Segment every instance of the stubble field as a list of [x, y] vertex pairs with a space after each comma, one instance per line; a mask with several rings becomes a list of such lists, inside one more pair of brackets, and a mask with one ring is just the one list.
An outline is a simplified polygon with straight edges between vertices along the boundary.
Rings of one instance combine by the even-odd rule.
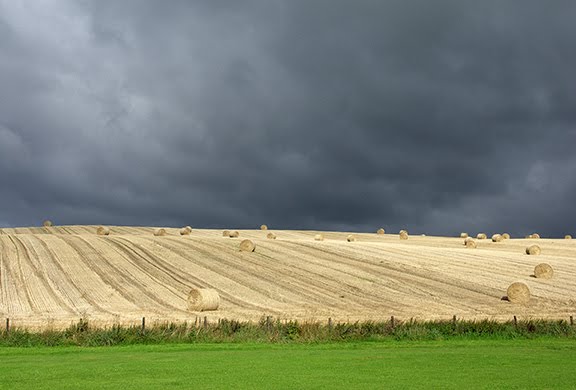
[[[38, 228], [0, 228], [0, 316], [11, 319], [13, 326], [34, 328], [65, 327], [81, 318], [103, 325], [137, 323], [145, 316], [149, 323], [169, 321], [192, 321], [201, 316], [211, 321], [221, 318], [258, 321], [263, 315], [283, 319], [348, 321], [389, 319], [392, 315], [400, 319], [448, 319], [454, 315], [464, 319], [509, 319], [514, 315], [523, 318], [565, 319], [576, 313], [576, 241], [561, 239], [512, 239], [501, 242], [478, 240], [476, 249], [464, 247], [462, 238], [410, 236], [409, 240], [399, 240], [398, 234], [354, 233], [356, 242], [346, 242], [347, 232], [323, 232], [325, 241], [314, 241], [315, 231], [272, 231], [278, 236], [276, 240], [266, 239], [267, 230], [239, 230], [240, 238], [222, 237], [222, 230], [194, 230], [190, 235], [180, 236], [179, 229], [166, 229], [168, 234], [162, 237], [153, 236], [154, 228], [122, 227], [112, 226], [110, 236], [96, 236], [96, 226], [59, 226]], [[192, 312], [187, 310], [187, 297], [191, 288], [214, 288], [220, 295], [221, 303], [218, 311]], [[528, 305], [519, 305], [503, 300], [508, 285], [520, 280], [529, 286], [533, 297]], [[533, 278], [534, 266], [544, 261], [554, 268], [554, 277], [550, 280]], [[257, 245], [254, 253], [239, 252], [240, 240], [250, 238]], [[525, 247], [537, 243], [543, 251], [539, 256], [525, 255]]]

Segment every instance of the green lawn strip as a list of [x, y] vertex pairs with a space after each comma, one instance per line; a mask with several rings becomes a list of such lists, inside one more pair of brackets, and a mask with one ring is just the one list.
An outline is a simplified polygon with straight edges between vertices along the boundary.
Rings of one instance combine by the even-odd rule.
[[13, 389], [154, 389], [177, 388], [222, 389], [283, 388], [349, 389], [414, 388], [576, 388], [576, 341], [538, 338], [529, 340], [455, 340], [411, 342], [403, 341], [315, 344], [203, 344], [133, 345], [129, 346], [88, 348], [74, 347], [34, 348], [0, 348], [0, 388]]

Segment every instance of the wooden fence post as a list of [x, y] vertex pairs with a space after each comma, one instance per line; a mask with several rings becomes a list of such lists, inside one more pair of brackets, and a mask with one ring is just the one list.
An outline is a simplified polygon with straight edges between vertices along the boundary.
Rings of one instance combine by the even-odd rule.
[[9, 333], [10, 329], [10, 319], [8, 318], [6, 318], [6, 333]]
[[517, 318], [515, 314], [513, 317], [513, 319], [515, 328], [516, 328], [518, 327]]
[[206, 329], [208, 324], [207, 317], [208, 316], [204, 316], [204, 322], [203, 324], [205, 329]]
[[394, 316], [391, 316], [391, 328], [394, 329], [395, 325], [395, 320]]
[[145, 317], [142, 317], [141, 328], [141, 333], [144, 334], [145, 330], [146, 323], [145, 321]]
[[572, 325], [573, 327], [574, 323], [573, 316], [571, 315], [569, 319], [570, 319], [570, 325]]
[[332, 332], [332, 326], [333, 328], [332, 320], [331, 316], [328, 320], [328, 327], [330, 332]]
[[457, 320], [457, 319], [456, 315], [453, 315], [452, 320], [453, 327], [454, 331], [456, 330]]

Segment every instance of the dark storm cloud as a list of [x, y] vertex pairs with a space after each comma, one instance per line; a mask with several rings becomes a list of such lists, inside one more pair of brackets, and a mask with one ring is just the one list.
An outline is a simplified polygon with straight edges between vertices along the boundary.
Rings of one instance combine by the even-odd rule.
[[576, 177], [572, 172], [576, 166], [576, 101], [575, 4], [569, 0], [545, 4], [539, 1], [274, 1], [105, 1], [16, 3], [0, 0], [0, 173], [1, 225], [29, 225], [48, 217], [61, 224], [82, 223], [255, 227], [264, 222], [273, 227], [288, 228], [373, 230], [378, 227], [441, 234], [481, 230], [523, 234], [534, 231], [551, 235], [574, 232]]

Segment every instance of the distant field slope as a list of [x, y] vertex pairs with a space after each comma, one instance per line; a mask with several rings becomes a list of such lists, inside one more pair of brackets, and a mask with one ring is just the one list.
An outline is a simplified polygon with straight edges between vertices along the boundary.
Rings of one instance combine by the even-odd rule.
[[[576, 313], [576, 240], [552, 239], [514, 239], [497, 242], [478, 240], [476, 249], [464, 247], [462, 238], [410, 236], [409, 240], [400, 240], [397, 234], [354, 233], [356, 241], [347, 243], [348, 232], [322, 232], [325, 241], [314, 241], [317, 231], [274, 231], [276, 240], [265, 238], [270, 231], [239, 230], [239, 238], [222, 237], [222, 230], [193, 230], [190, 235], [179, 235], [179, 229], [166, 229], [167, 236], [153, 236], [154, 228], [110, 227], [110, 236], [96, 236], [96, 226], [55, 226], [55, 227], [0, 229], [0, 316], [11, 319], [14, 326], [66, 325], [81, 317], [105, 324], [137, 322], [144, 316], [150, 321], [181, 320], [195, 321], [196, 317], [250, 319], [257, 320], [263, 316], [307, 320], [332, 318], [336, 321], [399, 318], [435, 319], [452, 317], [509, 319], [512, 315], [540, 318], [565, 318]], [[200, 313], [187, 311], [187, 298], [190, 288], [213, 288], [221, 295], [220, 310]], [[529, 285], [532, 301], [526, 306], [513, 304], [502, 299], [508, 286], [517, 280]], [[552, 280], [532, 278], [535, 265], [544, 262], [550, 264], [555, 271]], [[256, 252], [239, 252], [239, 243], [247, 237], [256, 244]], [[536, 242], [543, 249], [540, 256], [525, 255], [525, 247]]]

